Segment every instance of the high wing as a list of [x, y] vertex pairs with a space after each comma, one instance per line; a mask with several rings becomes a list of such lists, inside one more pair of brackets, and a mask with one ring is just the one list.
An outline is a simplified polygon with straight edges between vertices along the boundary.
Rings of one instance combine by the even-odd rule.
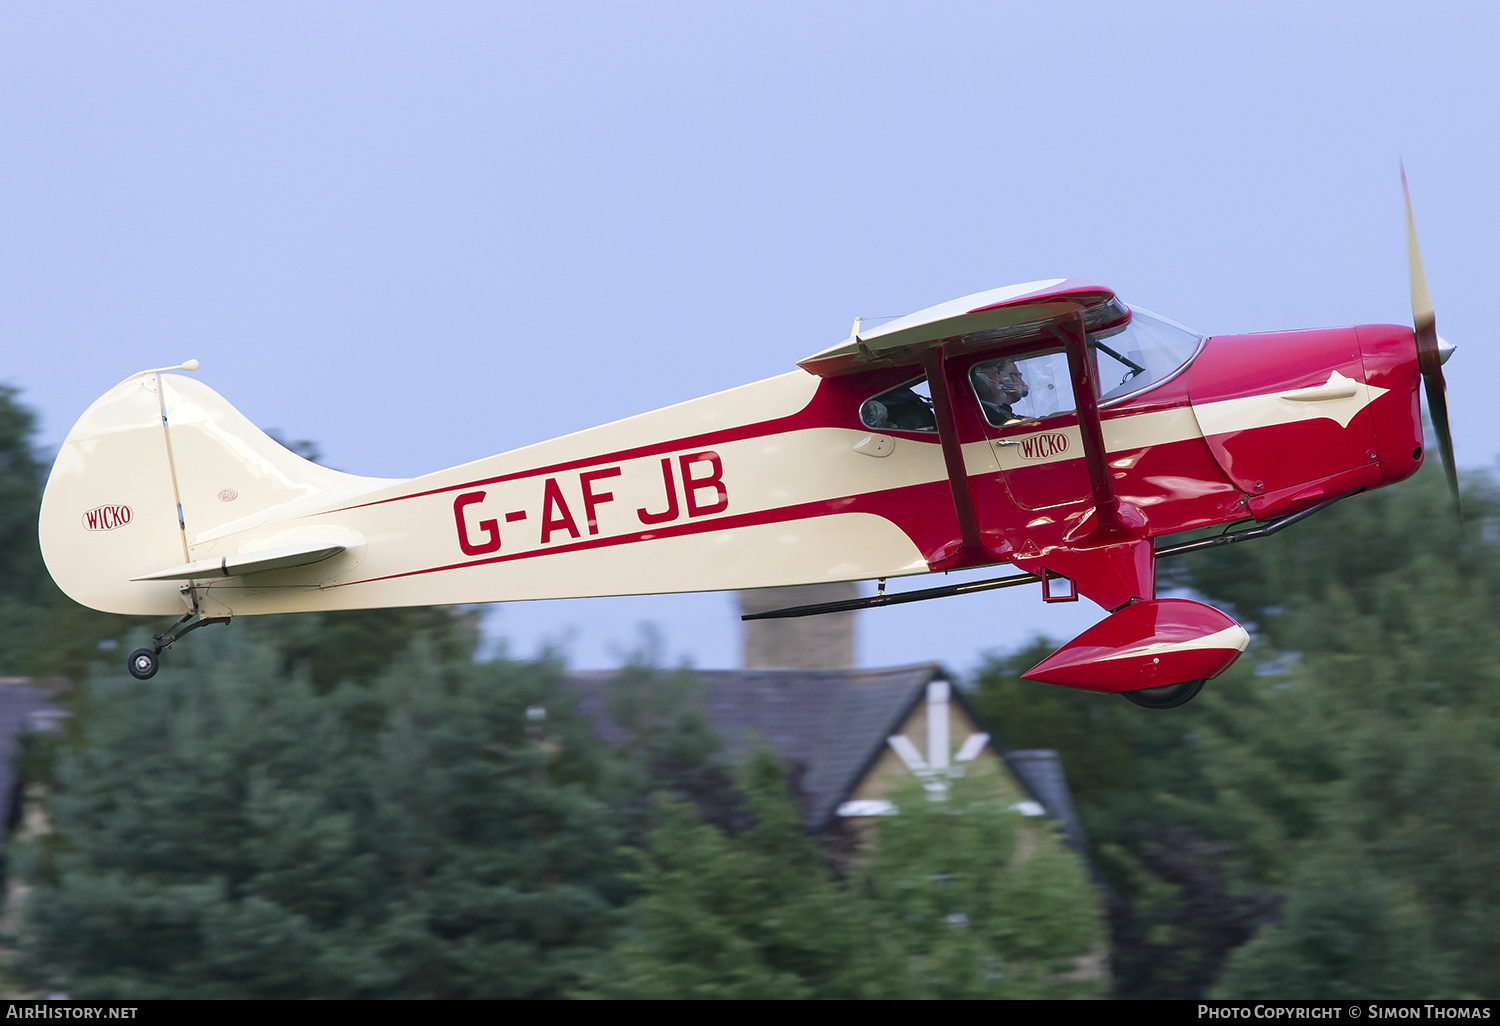
[[856, 334], [830, 348], [799, 361], [801, 368], [825, 378], [876, 368], [920, 364], [922, 351], [938, 346], [976, 347], [1031, 340], [1041, 335], [1060, 320], [1082, 308], [1089, 330], [1123, 318], [1128, 313], [1109, 288], [1087, 281], [1059, 278], [1016, 284], [969, 295], [912, 313]]

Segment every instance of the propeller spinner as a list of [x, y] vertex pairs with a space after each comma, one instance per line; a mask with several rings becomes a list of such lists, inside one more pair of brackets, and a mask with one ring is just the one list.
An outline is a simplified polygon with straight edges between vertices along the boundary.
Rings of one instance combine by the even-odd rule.
[[1430, 419], [1438, 441], [1447, 481], [1460, 517], [1461, 507], [1442, 365], [1454, 347], [1438, 337], [1435, 326], [1435, 313], [1422, 263], [1403, 163], [1401, 176], [1405, 206], [1409, 273], [1418, 364], [1423, 379]]

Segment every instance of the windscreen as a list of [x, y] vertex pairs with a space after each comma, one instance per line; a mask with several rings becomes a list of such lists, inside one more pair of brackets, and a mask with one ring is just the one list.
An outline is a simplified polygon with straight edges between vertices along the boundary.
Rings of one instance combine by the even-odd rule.
[[1088, 339], [1097, 356], [1098, 374], [1101, 401], [1106, 401], [1139, 391], [1166, 378], [1189, 361], [1199, 347], [1201, 336], [1167, 319], [1138, 308], [1132, 308], [1130, 320], [1123, 325], [1088, 334]]

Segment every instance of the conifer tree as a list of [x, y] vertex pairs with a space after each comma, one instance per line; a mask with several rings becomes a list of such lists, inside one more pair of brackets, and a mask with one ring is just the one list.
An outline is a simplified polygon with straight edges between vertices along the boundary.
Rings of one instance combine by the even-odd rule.
[[735, 837], [705, 822], [695, 806], [666, 799], [659, 804], [660, 823], [648, 837], [634, 881], [641, 894], [630, 910], [631, 922], [613, 956], [591, 978], [588, 994], [619, 998], [798, 998], [820, 996], [860, 996], [858, 981], [850, 979], [852, 955], [860, 940], [858, 900], [836, 886], [787, 789], [784, 767], [768, 749], [760, 746], [742, 772], [742, 786], [753, 825]]
[[1371, 872], [1357, 853], [1334, 849], [1298, 867], [1278, 925], [1268, 927], [1235, 953], [1212, 996], [1230, 999], [1412, 999], [1452, 997], [1452, 978], [1434, 943], [1425, 910], [1414, 895]]
[[895, 996], [943, 998], [1052, 998], [1101, 996], [1107, 978], [1101, 896], [1088, 879], [1082, 858], [1067, 847], [1051, 820], [1027, 818], [1001, 801], [983, 776], [954, 779], [944, 791], [932, 793], [913, 780], [894, 794], [898, 814], [881, 820], [863, 877], [872, 931], [883, 938], [899, 982]]
[[743, 787], [753, 825], [735, 837], [706, 824], [691, 806], [669, 803], [642, 853], [636, 883], [641, 892], [622, 942], [590, 981], [589, 993], [614, 997], [1090, 997], [1101, 990], [1103, 942], [1099, 901], [1076, 854], [1067, 849], [1051, 826], [1030, 822], [997, 802], [983, 780], [958, 780], [944, 802], [931, 802], [920, 785], [898, 795], [900, 813], [883, 821], [863, 860], [842, 884], [832, 878], [787, 786], [785, 769], [762, 747], [743, 772]]
[[0, 676], [83, 676], [91, 660], [98, 658], [100, 641], [113, 642], [134, 620], [83, 608], [62, 594], [46, 571], [38, 538], [38, 518], [48, 461], [35, 448], [35, 415], [19, 401], [16, 389], [0, 385]]
[[432, 659], [420, 646], [368, 687], [346, 682], [321, 693], [304, 673], [285, 675], [283, 652], [248, 632], [199, 633], [150, 683], [105, 673], [92, 683], [93, 712], [81, 742], [62, 753], [49, 810], [55, 830], [34, 857], [26, 955], [34, 979], [76, 997], [544, 997], [564, 993], [611, 939], [611, 909], [620, 901], [617, 818], [592, 794], [599, 754], [585, 727], [567, 716], [553, 666]]
[[[1388, 947], [1379, 993], [1423, 996], [1446, 979], [1450, 993], [1500, 995], [1500, 827], [1492, 799], [1500, 785], [1500, 542], [1494, 486], [1481, 477], [1465, 482], [1466, 525], [1459, 529], [1439, 475], [1425, 473], [1397, 488], [1358, 496], [1267, 540], [1211, 549], [1163, 565], [1163, 586], [1185, 587], [1232, 611], [1252, 628], [1254, 640], [1247, 656], [1182, 709], [1148, 714], [1105, 696], [1066, 693], [1015, 679], [1030, 654], [994, 660], [981, 677], [980, 704], [1013, 745], [1059, 748], [1092, 848], [1116, 895], [1111, 914], [1118, 995], [1201, 997], [1229, 963], [1223, 986], [1240, 995], [1276, 996], [1297, 958], [1322, 966], [1323, 996], [1360, 977], [1337, 970], [1339, 938], [1370, 930], [1373, 959], [1378, 936], [1419, 928], [1421, 943]], [[1353, 918], [1331, 917], [1316, 881], [1343, 878]]]

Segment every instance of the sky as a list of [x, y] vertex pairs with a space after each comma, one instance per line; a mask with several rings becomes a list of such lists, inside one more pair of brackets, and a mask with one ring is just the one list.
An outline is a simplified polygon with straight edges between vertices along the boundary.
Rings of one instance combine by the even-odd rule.
[[[1410, 320], [1397, 161], [1406, 165], [1441, 334], [1460, 347], [1446, 370], [1460, 468], [1490, 470], [1500, 456], [1493, 329], [1500, 150], [1499, 7], [1491, 4], [1299, 3], [591, 3], [258, 3], [0, 4], [0, 375], [39, 416], [39, 443], [54, 448], [94, 398], [134, 371], [200, 359], [198, 378], [281, 437], [315, 441], [329, 466], [364, 475], [406, 478], [784, 372], [847, 335], [854, 316], [894, 316], [994, 286], [1055, 276], [1089, 279], [1206, 334]], [[486, 616], [493, 646], [524, 657], [553, 646], [582, 668], [618, 665], [655, 629], [663, 659], [706, 667], [737, 666], [739, 632], [732, 594], [505, 603]], [[1088, 603], [1044, 606], [1029, 587], [861, 613], [859, 659], [869, 667], [938, 659], [960, 674], [1040, 633], [1063, 641], [1103, 615]]]

